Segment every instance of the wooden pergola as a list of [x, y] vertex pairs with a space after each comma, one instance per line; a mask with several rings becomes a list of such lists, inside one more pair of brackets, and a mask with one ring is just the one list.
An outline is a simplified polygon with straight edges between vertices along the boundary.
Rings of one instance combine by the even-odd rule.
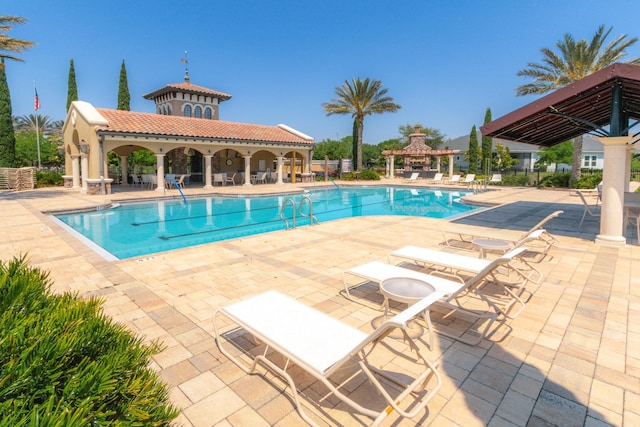
[[[385, 150], [381, 152], [386, 158], [386, 178], [393, 178], [395, 175], [395, 156], [402, 156], [404, 161], [404, 169], [405, 177], [414, 172], [420, 172], [420, 178], [432, 178], [436, 173], [440, 172], [441, 162], [441, 157], [447, 156], [449, 159], [449, 176], [453, 175], [453, 156], [459, 152], [459, 150], [434, 150], [426, 144], [426, 134], [420, 132], [420, 128], [416, 127], [415, 132], [409, 135], [410, 142], [408, 146], [402, 149], [394, 150]], [[437, 164], [435, 169], [431, 169], [431, 157], [436, 157]]]

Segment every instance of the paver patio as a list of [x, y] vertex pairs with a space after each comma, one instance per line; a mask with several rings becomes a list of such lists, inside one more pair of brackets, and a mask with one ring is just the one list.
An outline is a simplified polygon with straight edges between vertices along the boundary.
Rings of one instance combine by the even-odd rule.
[[[176, 426], [304, 425], [281, 381], [271, 375], [247, 376], [221, 354], [214, 343], [212, 316], [215, 308], [268, 289], [277, 289], [369, 333], [372, 319], [380, 314], [373, 303], [378, 297], [374, 294], [351, 303], [341, 294], [343, 270], [372, 260], [387, 261], [387, 253], [409, 244], [442, 249], [442, 228], [464, 227], [485, 234], [515, 238], [548, 214], [560, 208], [566, 212], [546, 227], [561, 243], [550, 251], [551, 259], [537, 265], [547, 276], [540, 285], [528, 286], [531, 293], [523, 315], [506, 323], [475, 348], [438, 336], [430, 359], [438, 361], [444, 384], [422, 417], [402, 421], [392, 414], [383, 425], [465, 425], [560, 425], [565, 426], [640, 425], [640, 255], [636, 233], [629, 227], [628, 245], [622, 249], [594, 245], [599, 223], [588, 218], [580, 231], [576, 228], [584, 207], [568, 191], [525, 188], [504, 188], [472, 196], [475, 200], [503, 205], [456, 220], [385, 216], [348, 219], [112, 262], [104, 260], [58, 226], [44, 212], [56, 209], [87, 207], [118, 200], [159, 197], [155, 192], [123, 188], [108, 196], [83, 196], [72, 190], [52, 189], [0, 193], [2, 213], [0, 250], [5, 260], [26, 252], [32, 264], [50, 271], [57, 291], [74, 291], [83, 296], [101, 295], [106, 312], [136, 332], [163, 342], [166, 349], [154, 357], [154, 366], [171, 387], [172, 400], [182, 411]], [[359, 424], [363, 418], [352, 414], [334, 398], [319, 403], [317, 385], [304, 384], [310, 410], [320, 425]], [[295, 190], [301, 187], [289, 184], [185, 190], [189, 195], [229, 192], [270, 192]]]

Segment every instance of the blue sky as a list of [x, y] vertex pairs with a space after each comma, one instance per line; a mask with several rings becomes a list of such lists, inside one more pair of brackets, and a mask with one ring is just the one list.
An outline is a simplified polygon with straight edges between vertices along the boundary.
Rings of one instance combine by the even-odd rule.
[[[6, 69], [14, 116], [32, 114], [35, 80], [42, 108], [39, 112], [54, 119], [65, 119], [69, 60], [74, 59], [79, 98], [97, 107], [116, 108], [119, 75], [122, 59], [126, 63], [132, 111], [154, 112], [154, 104], [141, 96], [169, 84], [183, 82], [185, 65], [180, 61], [187, 49], [191, 83], [232, 94], [232, 99], [221, 104], [221, 120], [272, 125], [284, 123], [314, 137], [316, 141], [341, 138], [351, 134], [351, 116], [325, 116], [321, 104], [333, 100], [336, 88], [354, 77], [378, 79], [402, 108], [399, 112], [368, 116], [365, 120], [364, 143], [375, 144], [398, 136], [398, 126], [419, 122], [440, 131], [450, 138], [468, 134], [473, 125], [482, 125], [486, 108], [490, 106], [495, 119], [536, 99], [532, 97], [515, 97], [515, 88], [529, 80], [516, 76], [517, 71], [541, 59], [540, 47], [552, 47], [568, 32], [578, 39], [591, 38], [599, 25], [613, 26], [610, 40], [622, 34], [640, 38], [640, 3], [636, 0], [435, 1], [389, 0], [283, 0], [279, 1], [215, 0], [170, 1], [166, 0], [113, 0], [98, 2], [82, 0], [4, 0], [1, 14], [23, 16], [29, 21], [10, 32], [12, 37], [35, 41], [37, 45], [22, 55], [24, 63], [8, 62]], [[640, 56], [640, 41], [629, 50], [628, 58]]]

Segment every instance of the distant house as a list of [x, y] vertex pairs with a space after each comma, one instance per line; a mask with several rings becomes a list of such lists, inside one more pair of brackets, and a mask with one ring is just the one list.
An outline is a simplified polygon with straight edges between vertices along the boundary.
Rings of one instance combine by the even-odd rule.
[[[536, 161], [539, 159], [540, 146], [518, 142], [499, 139], [493, 139], [493, 150], [494, 154], [497, 141], [510, 149], [511, 156], [518, 159], [518, 163], [514, 167], [518, 170], [534, 170]], [[604, 150], [602, 144], [593, 136], [589, 135], [585, 135], [583, 139], [583, 145], [582, 168], [591, 169], [602, 169], [604, 160]], [[460, 150], [460, 153], [454, 156], [454, 168], [463, 170], [468, 168], [468, 163], [464, 153], [468, 150], [469, 144], [469, 135], [465, 135], [448, 141], [443, 145], [449, 149]], [[563, 170], [570, 171], [572, 165], [564, 164], [559, 164], [554, 167], [558, 172]], [[478, 144], [481, 144], [481, 135], [478, 133]]]

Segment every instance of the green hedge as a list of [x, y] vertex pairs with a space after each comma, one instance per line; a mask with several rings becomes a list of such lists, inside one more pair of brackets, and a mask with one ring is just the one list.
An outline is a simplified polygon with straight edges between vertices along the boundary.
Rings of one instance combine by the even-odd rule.
[[550, 175], [546, 176], [540, 180], [539, 187], [552, 187], [556, 188], [569, 187], [569, 182], [571, 174], [569, 173], [557, 173]]
[[[366, 169], [359, 172], [358, 177], [359, 180], [380, 180], [380, 175], [373, 170]], [[342, 174], [341, 179], [344, 180], [351, 181], [356, 179], [356, 173], [352, 172]]]
[[64, 183], [64, 181], [61, 173], [50, 171], [45, 170], [36, 171], [36, 187], [39, 188], [43, 187], [62, 186]]
[[101, 300], [94, 298], [83, 300], [72, 294], [54, 295], [50, 290], [51, 283], [47, 273], [28, 266], [23, 256], [6, 263], [0, 261], [0, 415], [1, 425], [14, 426], [166, 426], [178, 415], [178, 411], [169, 403], [167, 387], [149, 366], [151, 356], [162, 349], [158, 343], [147, 344], [127, 330], [125, 326], [114, 322], [101, 311]]
[[602, 174], [588, 174], [590, 175], [582, 174], [581, 179], [574, 183], [572, 187], [580, 189], [593, 189], [603, 180]]

